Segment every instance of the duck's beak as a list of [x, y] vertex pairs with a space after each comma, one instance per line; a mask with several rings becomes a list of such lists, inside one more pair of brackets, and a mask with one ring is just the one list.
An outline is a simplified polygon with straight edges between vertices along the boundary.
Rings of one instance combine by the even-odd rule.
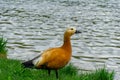
[[76, 32], [76, 34], [81, 33], [83, 32], [76, 30], [75, 34]]

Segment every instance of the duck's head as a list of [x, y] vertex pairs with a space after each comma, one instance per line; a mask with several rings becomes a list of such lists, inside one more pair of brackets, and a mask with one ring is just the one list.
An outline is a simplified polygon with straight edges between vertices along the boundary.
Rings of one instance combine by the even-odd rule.
[[65, 30], [65, 34], [69, 35], [70, 36], [71, 36], [76, 33], [82, 33], [79, 31], [75, 29], [77, 28], [73, 27], [68, 27], [66, 31]]

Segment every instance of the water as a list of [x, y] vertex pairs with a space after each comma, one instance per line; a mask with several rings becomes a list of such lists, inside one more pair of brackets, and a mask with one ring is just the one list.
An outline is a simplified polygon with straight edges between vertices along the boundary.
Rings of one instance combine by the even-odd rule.
[[82, 31], [82, 34], [72, 36], [73, 54], [73, 56], [71, 62], [81, 70], [88, 71], [92, 70], [106, 66], [107, 69], [111, 71], [114, 70], [116, 71], [115, 80], [118, 80], [120, 77], [120, 53], [119, 55], [120, 49], [120, 17], [120, 0], [50, 0], [52, 1], [46, 0], [28, 0], [30, 1], [22, 0], [0, 0], [0, 32], [4, 37], [8, 39], [8, 43], [7, 46], [9, 51], [8, 54], [8, 58], [10, 58], [22, 60], [28, 60], [39, 54], [45, 49], [52, 47], [59, 46], [63, 43], [63, 34], [66, 27], [70, 26], [74, 26], [78, 29]]

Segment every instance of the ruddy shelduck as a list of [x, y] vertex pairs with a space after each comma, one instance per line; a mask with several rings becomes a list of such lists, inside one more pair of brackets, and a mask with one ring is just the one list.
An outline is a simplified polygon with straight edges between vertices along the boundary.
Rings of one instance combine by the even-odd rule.
[[23, 63], [22, 63], [25, 67], [29, 67], [30, 68], [34, 66], [35, 68], [40, 69], [46, 69], [48, 70], [48, 74], [50, 75], [50, 71], [53, 70], [55, 70], [56, 74], [56, 78], [58, 79], [58, 69], [62, 68], [63, 67], [70, 61], [72, 53], [72, 50], [70, 38], [73, 34], [77, 33], [81, 33], [82, 32], [75, 30], [77, 29], [73, 27], [69, 27], [64, 33], [64, 41], [62, 46], [60, 47], [51, 48], [44, 51], [42, 52], [44, 53], [40, 53], [42, 54], [38, 56], [31, 60], [27, 61]]

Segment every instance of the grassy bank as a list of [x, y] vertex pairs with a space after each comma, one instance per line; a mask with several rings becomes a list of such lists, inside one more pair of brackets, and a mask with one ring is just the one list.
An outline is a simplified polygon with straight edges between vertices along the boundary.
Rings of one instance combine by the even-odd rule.
[[6, 40], [2, 37], [0, 35], [0, 58], [4, 58], [2, 57], [6, 58], [7, 56], [7, 47], [6, 49], [7, 40]]
[[[53, 70], [50, 77], [49, 75], [48, 77], [47, 71], [45, 70], [28, 69], [23, 68], [20, 63], [19, 61], [15, 60], [4, 59], [0, 59], [0, 80], [56, 80], [56, 78], [54, 72]], [[109, 73], [107, 70], [103, 69], [97, 70], [90, 73], [78, 74], [77, 69], [71, 65], [68, 66], [60, 70], [59, 71], [60, 80], [113, 80], [114, 73]]]

